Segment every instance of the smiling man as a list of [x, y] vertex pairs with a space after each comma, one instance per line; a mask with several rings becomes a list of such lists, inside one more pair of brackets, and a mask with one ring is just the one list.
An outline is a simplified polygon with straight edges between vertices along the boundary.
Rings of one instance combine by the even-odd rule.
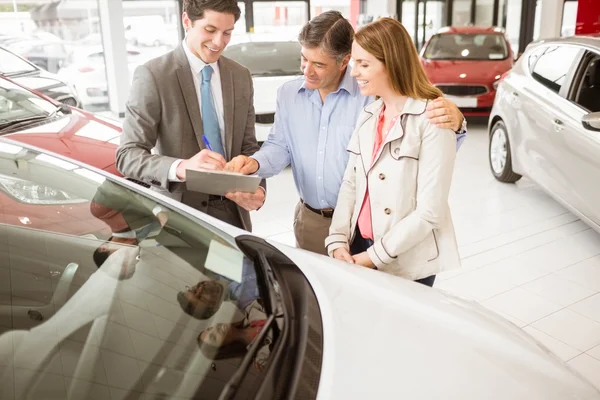
[[176, 49], [137, 68], [134, 74], [120, 144], [117, 153], [117, 168], [126, 177], [144, 182], [171, 197], [232, 225], [251, 231], [249, 211], [259, 208], [263, 204], [265, 196], [264, 184], [253, 194], [230, 193], [226, 197], [188, 191], [185, 185], [187, 169], [222, 169], [228, 160], [239, 155], [250, 155], [259, 149], [255, 136], [254, 127], [255, 120], [252, 77], [248, 69], [221, 55], [230, 40], [235, 22], [240, 18], [240, 10], [235, 0], [183, 0], [182, 21], [186, 31], [186, 38]]

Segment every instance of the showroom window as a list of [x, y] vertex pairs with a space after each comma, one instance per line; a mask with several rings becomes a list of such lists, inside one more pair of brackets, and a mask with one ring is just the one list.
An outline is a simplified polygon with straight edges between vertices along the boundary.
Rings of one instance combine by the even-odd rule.
[[569, 46], [556, 46], [548, 49], [544, 54], [540, 56], [533, 69], [532, 75], [535, 79], [554, 92], [558, 93], [564, 83], [572, 64], [580, 50], [578, 48]]

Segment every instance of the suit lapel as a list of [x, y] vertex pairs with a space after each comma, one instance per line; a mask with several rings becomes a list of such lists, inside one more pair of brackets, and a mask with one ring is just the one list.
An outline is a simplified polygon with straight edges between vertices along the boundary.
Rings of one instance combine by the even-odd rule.
[[233, 77], [231, 71], [227, 66], [226, 61], [221, 57], [218, 63], [221, 77], [221, 81], [223, 101], [224, 122], [226, 159], [230, 158], [232, 154], [233, 136], [234, 108], [234, 92]]
[[190, 66], [185, 55], [185, 54], [181, 44], [176, 51], [176, 58], [180, 66], [176, 73], [186, 108], [199, 146], [202, 150], [206, 147], [202, 139], [203, 131], [203, 124], [200, 112], [200, 106], [198, 102], [198, 98], [195, 85]]

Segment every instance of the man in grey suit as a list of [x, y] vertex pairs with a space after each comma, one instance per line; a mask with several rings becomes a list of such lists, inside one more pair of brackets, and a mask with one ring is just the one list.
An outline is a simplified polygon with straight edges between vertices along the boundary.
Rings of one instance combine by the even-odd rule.
[[150, 184], [152, 188], [186, 204], [226, 222], [251, 231], [250, 211], [261, 207], [265, 198], [265, 181], [255, 193], [230, 193], [224, 197], [185, 190], [186, 169], [223, 169], [227, 161], [239, 155], [251, 155], [259, 149], [255, 136], [255, 115], [253, 103], [253, 84], [249, 69], [221, 55], [230, 40], [234, 25], [241, 15], [236, 0], [183, 0], [182, 21], [187, 33], [184, 42], [171, 52], [150, 61], [135, 70], [120, 143], [117, 153], [117, 167], [124, 176]]

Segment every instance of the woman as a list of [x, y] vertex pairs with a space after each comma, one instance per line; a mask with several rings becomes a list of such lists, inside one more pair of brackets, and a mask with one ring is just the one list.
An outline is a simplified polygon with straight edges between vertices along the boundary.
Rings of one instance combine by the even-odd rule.
[[442, 95], [439, 89], [431, 85], [420, 63], [417, 52], [408, 33], [402, 25], [394, 19], [383, 18], [364, 27], [356, 33], [352, 49], [354, 64], [352, 71], [363, 96], [377, 96], [378, 100], [366, 106], [358, 119], [357, 125], [348, 147], [351, 154], [339, 195], [326, 245], [329, 255], [337, 259], [376, 269], [432, 286], [438, 272], [459, 266], [460, 262], [448, 202], [448, 198], [456, 151], [456, 140], [454, 132], [431, 125], [424, 114], [428, 102]]

